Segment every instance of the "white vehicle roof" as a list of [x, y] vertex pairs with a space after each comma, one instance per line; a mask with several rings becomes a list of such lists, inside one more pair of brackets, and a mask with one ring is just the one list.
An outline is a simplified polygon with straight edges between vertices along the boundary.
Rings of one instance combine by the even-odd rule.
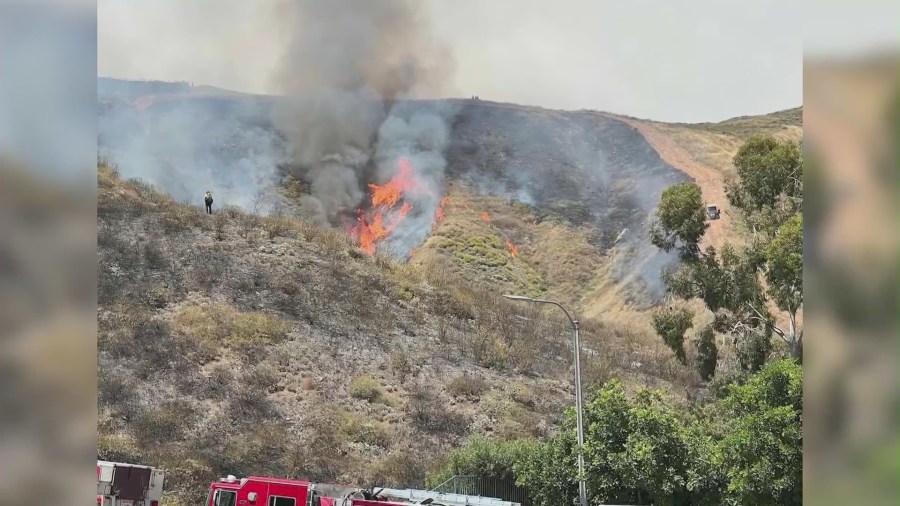
[[127, 467], [131, 467], [149, 469], [156, 469], [150, 466], [136, 464], [126, 463], [113, 462], [109, 461], [103, 461], [97, 460], [97, 464], [101, 466], [110, 466]]

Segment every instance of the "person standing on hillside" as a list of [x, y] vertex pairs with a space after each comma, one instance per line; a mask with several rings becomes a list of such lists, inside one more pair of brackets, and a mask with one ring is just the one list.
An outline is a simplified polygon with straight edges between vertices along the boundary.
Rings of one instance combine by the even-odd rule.
[[206, 210], [208, 214], [212, 214], [211, 207], [212, 207], [213, 199], [210, 191], [207, 191], [204, 198]]

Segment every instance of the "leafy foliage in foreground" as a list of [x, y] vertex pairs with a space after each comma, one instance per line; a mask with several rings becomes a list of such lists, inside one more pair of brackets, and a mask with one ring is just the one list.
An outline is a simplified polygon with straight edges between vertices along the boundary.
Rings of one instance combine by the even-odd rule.
[[[620, 382], [612, 380], [595, 392], [585, 407], [585, 460], [590, 503], [694, 505], [799, 505], [802, 501], [802, 368], [792, 359], [781, 359], [767, 365], [742, 385], [730, 385], [722, 397], [690, 412], [670, 405], [656, 392], [644, 390], [629, 398]], [[513, 478], [528, 490], [531, 503], [537, 506], [553, 506], [572, 503], [577, 496], [577, 449], [574, 411], [569, 409], [558, 435], [545, 442], [526, 440], [498, 443], [479, 437], [453, 453], [444, 468], [430, 480], [436, 482], [455, 474], [499, 478]]]
[[[790, 355], [796, 359], [802, 356], [803, 331], [798, 316], [803, 304], [803, 217], [803, 162], [799, 144], [757, 135], [747, 140], [733, 159], [740, 179], [727, 187], [729, 201], [753, 231], [749, 246], [741, 251], [726, 243], [717, 250], [712, 245], [701, 251], [698, 245], [706, 229], [702, 198], [699, 187], [690, 183], [680, 183], [667, 188], [662, 194], [650, 238], [651, 242], [664, 251], [679, 248], [683, 262], [678, 269], [663, 273], [668, 294], [685, 301], [698, 298], [714, 316], [712, 331], [728, 336], [735, 344], [739, 364], [744, 371], [756, 372], [769, 359], [772, 349], [772, 334], [777, 335], [787, 346]], [[685, 311], [664, 310], [654, 315], [654, 326], [659, 336], [673, 351], [680, 362], [685, 363], [684, 336], [693, 315]], [[702, 329], [697, 338], [697, 370], [706, 381], [714, 377], [717, 360], [714, 337], [704, 333], [710, 330]], [[787, 314], [788, 324], [782, 325], [772, 306]]]

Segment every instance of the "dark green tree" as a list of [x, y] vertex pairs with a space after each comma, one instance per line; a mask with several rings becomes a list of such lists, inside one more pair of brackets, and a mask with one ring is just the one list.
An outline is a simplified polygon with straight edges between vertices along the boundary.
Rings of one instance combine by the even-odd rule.
[[663, 191], [654, 222], [651, 227], [650, 233], [651, 241], [654, 245], [668, 252], [674, 249], [678, 248], [684, 258], [695, 258], [699, 252], [698, 243], [708, 227], [700, 187], [694, 183], [680, 183], [672, 186]]
[[789, 218], [802, 210], [803, 178], [802, 152], [798, 143], [787, 141], [781, 141], [771, 136], [753, 136], [739, 150], [733, 160], [740, 179], [739, 183], [728, 185], [727, 192], [730, 203], [743, 211], [748, 222], [755, 231], [770, 236]]
[[[802, 497], [802, 368], [793, 360], [783, 359], [768, 364], [741, 383], [732, 383], [716, 400], [686, 412], [672, 406], [659, 393], [642, 390], [629, 397], [620, 381], [612, 380], [593, 393], [585, 407], [586, 445], [585, 457], [590, 504], [683, 505], [797, 505]], [[577, 495], [575, 410], [567, 409], [558, 433], [547, 441], [499, 442], [476, 438], [453, 453], [444, 469], [430, 480], [432, 484], [457, 473], [496, 478], [515, 476], [517, 483], [527, 489], [533, 506], [572, 504]]]
[[[798, 318], [803, 299], [802, 274], [802, 222], [803, 180], [802, 159], [799, 144], [768, 137], [752, 137], [739, 150], [734, 160], [741, 180], [729, 188], [729, 198], [758, 233], [751, 239], [749, 247], [739, 252], [727, 245], [717, 252], [712, 246], [701, 252], [696, 247], [706, 227], [698, 227], [694, 211], [703, 219], [699, 188], [691, 189], [689, 184], [674, 185], [664, 192], [657, 213], [657, 222], [651, 232], [652, 243], [667, 251], [682, 243], [690, 254], [682, 256], [687, 260], [678, 269], [663, 274], [669, 293], [683, 299], [700, 298], [714, 315], [714, 330], [732, 337], [738, 345], [741, 366], [746, 370], [755, 371], [766, 361], [772, 348], [769, 340], [774, 333], [785, 342], [794, 358], [802, 356], [802, 333]], [[771, 302], [789, 316], [788, 328], [782, 328], [770, 310]], [[660, 333], [671, 341], [684, 341], [676, 336]]]
[[756, 505], [802, 505], [802, 368], [793, 360], [783, 359], [769, 364], [742, 386], [734, 386], [721, 405], [721, 415], [725, 422], [724, 437], [719, 445], [719, 458], [727, 479], [726, 497], [729, 504]]
[[680, 363], [686, 364], [686, 354], [684, 348], [684, 340], [686, 331], [693, 325], [693, 315], [689, 310], [682, 308], [673, 308], [669, 307], [655, 312], [652, 317], [652, 323], [657, 333], [668, 347], [672, 349]]
[[774, 319], [767, 308], [765, 292], [760, 282], [759, 273], [753, 258], [745, 253], [740, 254], [726, 244], [718, 255], [712, 247], [708, 247], [697, 261], [682, 264], [676, 271], [664, 273], [664, 279], [670, 293], [685, 300], [700, 298], [714, 315], [713, 330], [731, 337], [739, 348], [742, 368], [753, 372], [764, 363], [772, 346], [758, 340], [771, 338], [774, 328]]
[[[534, 451], [524, 455], [513, 465], [517, 478], [517, 483], [527, 489], [532, 506], [554, 506], [564, 504], [574, 504], [578, 496], [577, 467], [577, 441], [574, 425], [573, 416], [568, 416], [564, 422], [559, 434], [548, 441], [534, 447]], [[567, 415], [572, 415], [571, 410]]]
[[712, 326], [708, 325], [701, 330], [698, 336], [697, 345], [697, 370], [701, 377], [705, 381], [710, 381], [714, 376], [718, 361], [718, 349], [715, 338], [715, 333]]
[[740, 366], [743, 371], [753, 373], [758, 371], [764, 366], [770, 355], [773, 348], [772, 335], [772, 331], [770, 327], [766, 326], [757, 326], [759, 327], [747, 328], [742, 329], [740, 336], [736, 341], [736, 349], [738, 361]]
[[783, 339], [790, 348], [792, 356], [798, 357], [802, 348], [803, 329], [799, 327], [797, 316], [803, 302], [803, 215], [797, 214], [782, 224], [765, 250], [765, 275], [768, 286], [767, 293], [780, 309], [786, 312], [789, 318], [789, 326], [786, 330], [773, 325], [773, 331]]

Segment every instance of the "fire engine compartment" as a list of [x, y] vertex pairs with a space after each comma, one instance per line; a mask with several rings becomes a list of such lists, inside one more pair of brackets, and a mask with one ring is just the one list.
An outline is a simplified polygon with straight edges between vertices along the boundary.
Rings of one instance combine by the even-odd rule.
[[98, 494], [98, 506], [105, 506], [129, 505], [134, 506], [158, 506], [161, 498], [165, 472], [148, 466], [102, 461], [97, 461]]

